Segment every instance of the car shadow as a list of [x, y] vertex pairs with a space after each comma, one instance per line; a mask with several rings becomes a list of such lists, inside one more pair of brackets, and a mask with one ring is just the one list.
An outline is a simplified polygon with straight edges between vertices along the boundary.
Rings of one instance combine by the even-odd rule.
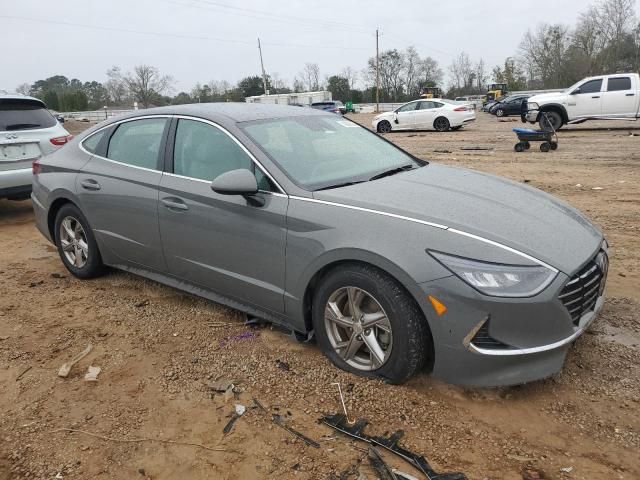
[[22, 223], [33, 220], [33, 210], [31, 200], [15, 201], [3, 199], [0, 199], [0, 225], [6, 225]]

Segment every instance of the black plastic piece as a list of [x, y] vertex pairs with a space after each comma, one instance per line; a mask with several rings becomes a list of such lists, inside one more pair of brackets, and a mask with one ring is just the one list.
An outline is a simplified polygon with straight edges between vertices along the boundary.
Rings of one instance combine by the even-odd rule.
[[367, 419], [358, 419], [354, 424], [349, 425], [344, 414], [336, 414], [322, 417], [321, 421], [327, 425], [341, 432], [375, 446], [380, 446], [397, 455], [424, 474], [428, 480], [467, 480], [467, 477], [462, 473], [457, 472], [447, 473], [438, 473], [434, 471], [424, 456], [418, 455], [398, 445], [399, 440], [404, 436], [404, 430], [398, 430], [387, 437], [379, 436], [381, 437], [369, 436], [362, 432], [368, 423]]

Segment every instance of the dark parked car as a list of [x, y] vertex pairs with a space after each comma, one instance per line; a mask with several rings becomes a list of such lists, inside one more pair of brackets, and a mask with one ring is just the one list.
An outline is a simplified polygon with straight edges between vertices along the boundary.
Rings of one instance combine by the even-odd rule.
[[435, 375], [453, 383], [479, 385], [519, 384], [551, 375], [559, 370], [572, 343], [587, 329], [603, 306], [608, 260], [603, 234], [584, 215], [559, 199], [522, 183], [418, 159], [372, 131], [342, 117], [317, 110], [277, 105], [218, 103], [173, 106], [142, 110], [102, 122], [54, 153], [33, 162], [33, 203], [38, 230], [57, 247], [62, 262], [73, 275], [84, 279], [99, 275], [107, 265], [140, 275], [278, 323], [307, 337], [313, 331], [321, 349], [339, 368], [400, 383], [427, 366]]
[[490, 108], [489, 112], [499, 117], [514, 115], [521, 115], [522, 111], [522, 106], [524, 101], [525, 105], [529, 97], [520, 95], [522, 96], [516, 96], [506, 97], [495, 104]]
[[344, 109], [344, 104], [340, 101], [326, 101], [324, 102], [316, 102], [311, 104], [311, 108], [312, 108], [338, 114], [342, 113], [342, 109]]

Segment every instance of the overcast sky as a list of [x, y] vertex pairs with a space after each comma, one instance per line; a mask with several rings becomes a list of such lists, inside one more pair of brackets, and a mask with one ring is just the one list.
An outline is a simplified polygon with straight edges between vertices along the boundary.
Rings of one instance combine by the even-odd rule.
[[590, 2], [583, 0], [529, 0], [492, 2], [473, 0], [427, 1], [421, 0], [301, 0], [297, 1], [241, 0], [22, 0], [18, 1], [0, 0], [7, 8], [0, 9], [0, 43], [3, 47], [0, 87], [11, 91], [20, 84], [59, 74], [86, 80], [106, 81], [105, 71], [114, 64], [126, 71], [141, 63], [149, 64], [176, 78], [175, 91], [188, 90], [197, 82], [226, 79], [232, 83], [245, 76], [260, 73], [257, 38], [261, 37], [266, 71], [270, 74], [276, 72], [290, 83], [306, 62], [318, 63], [322, 76], [339, 73], [346, 65], [360, 71], [375, 52], [375, 28], [380, 27], [380, 49], [399, 48], [414, 45], [422, 56], [428, 55], [437, 59], [444, 70], [458, 52], [466, 51], [474, 61], [482, 57], [490, 68], [515, 52], [525, 30], [544, 22], [559, 22], [574, 25], [579, 11], [584, 11]]

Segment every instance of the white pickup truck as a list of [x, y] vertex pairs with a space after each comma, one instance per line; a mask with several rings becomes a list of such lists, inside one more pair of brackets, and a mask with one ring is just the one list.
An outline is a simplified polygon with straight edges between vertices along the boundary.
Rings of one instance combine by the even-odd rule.
[[548, 93], [533, 96], [528, 99], [528, 111], [525, 119], [531, 123], [539, 122], [541, 128], [546, 129], [551, 125], [556, 131], [566, 124], [574, 124], [596, 119], [635, 120], [640, 119], [640, 79], [637, 73], [607, 75], [585, 78], [562, 92]]

